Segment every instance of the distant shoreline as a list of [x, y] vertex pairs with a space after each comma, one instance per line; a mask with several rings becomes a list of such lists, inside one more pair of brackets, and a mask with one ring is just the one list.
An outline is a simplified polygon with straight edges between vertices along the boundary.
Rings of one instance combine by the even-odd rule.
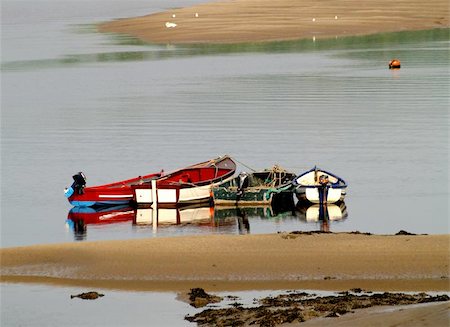
[[362, 3], [355, 0], [346, 1], [332, 0], [325, 1], [305, 0], [300, 1], [280, 0], [275, 2], [267, 0], [232, 0], [214, 2], [170, 10], [141, 17], [127, 18], [99, 24], [97, 29], [101, 32], [126, 34], [151, 43], [187, 44], [200, 43], [234, 43], [280, 41], [288, 40], [329, 38], [362, 35], [368, 35], [389, 32], [423, 30], [450, 27], [448, 2], [444, 0], [433, 0], [426, 2], [417, 0], [409, 1], [404, 0], [394, 1], [380, 0]]
[[90, 242], [43, 245], [0, 249], [1, 265], [1, 282], [24, 283], [40, 283], [64, 286], [78, 286], [151, 291], [185, 291], [193, 287], [202, 287], [209, 290], [298, 289], [345, 290], [358, 287], [374, 291], [450, 291], [449, 276], [449, 253], [450, 235], [411, 235], [393, 236], [335, 233], [309, 235], [287, 234], [247, 235], [218, 235], [160, 238], [136, 240]]

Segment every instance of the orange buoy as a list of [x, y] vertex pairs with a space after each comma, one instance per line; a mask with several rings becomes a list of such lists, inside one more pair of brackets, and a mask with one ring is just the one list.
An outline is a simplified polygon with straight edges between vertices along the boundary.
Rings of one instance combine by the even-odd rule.
[[398, 59], [394, 59], [389, 62], [389, 69], [400, 69], [401, 65], [400, 61]]

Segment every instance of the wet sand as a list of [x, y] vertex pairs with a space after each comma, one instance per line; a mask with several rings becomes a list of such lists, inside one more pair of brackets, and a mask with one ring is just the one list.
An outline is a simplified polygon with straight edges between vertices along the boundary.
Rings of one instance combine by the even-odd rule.
[[299, 1], [283, 0], [274, 1], [264, 0], [233, 0], [212, 2], [191, 7], [175, 9], [142, 17], [128, 18], [102, 23], [97, 27], [100, 32], [120, 33], [131, 35], [147, 42], [164, 43], [230, 43], [289, 40], [309, 38], [324, 38], [363, 35], [411, 30], [420, 30], [450, 27], [448, 0], [432, 0], [428, 1], [410, 0], [387, 1], [383, 0], [361, 2], [354, 0], [328, 0], [324, 1], [306, 0]]
[[346, 290], [357, 287], [375, 291], [450, 291], [449, 272], [450, 235], [411, 235], [393, 236], [335, 233], [327, 234], [214, 235], [118, 241], [89, 242], [45, 245], [1, 249], [1, 280], [5, 282], [25, 282], [106, 288], [141, 290], [160, 290], [183, 291], [193, 287], [202, 287], [208, 290], [291, 289]]
[[350, 326], [357, 327], [393, 326], [400, 327], [425, 326], [445, 327], [449, 326], [450, 318], [450, 301], [443, 303], [438, 303], [404, 306], [378, 307], [374, 307], [367, 309], [357, 310], [353, 313], [347, 314], [338, 318], [324, 318], [314, 319], [298, 324], [288, 324], [285, 326], [296, 326], [296, 325], [308, 327], [325, 326], [330, 325], [338, 327], [346, 327]]

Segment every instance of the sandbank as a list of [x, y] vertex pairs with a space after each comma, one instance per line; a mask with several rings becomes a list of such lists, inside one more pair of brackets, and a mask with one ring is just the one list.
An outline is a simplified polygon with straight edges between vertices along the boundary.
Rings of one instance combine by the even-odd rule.
[[98, 31], [103, 32], [127, 34], [147, 42], [176, 44], [177, 43], [234, 43], [291, 40], [310, 38], [329, 38], [403, 31], [410, 30], [420, 30], [450, 27], [449, 18], [449, 5], [447, 0], [399, 0], [395, 1], [379, 0], [375, 1], [339, 0], [328, 0], [324, 1], [308, 0], [297, 1], [287, 0], [233, 0], [212, 2], [185, 8], [179, 8], [135, 18], [126, 18], [104, 23], [98, 25]]
[[326, 234], [210, 235], [132, 240], [53, 244], [0, 249], [2, 282], [24, 282], [121, 289], [184, 291], [192, 287], [202, 287], [209, 290], [292, 289], [309, 289], [342, 290], [358, 287], [374, 291], [450, 291], [449, 272], [450, 235], [369, 235], [346, 233]]

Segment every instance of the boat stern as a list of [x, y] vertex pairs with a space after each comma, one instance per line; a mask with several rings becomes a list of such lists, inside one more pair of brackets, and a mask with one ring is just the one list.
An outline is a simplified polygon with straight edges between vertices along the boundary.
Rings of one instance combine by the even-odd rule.
[[70, 187], [64, 189], [64, 194], [67, 199], [71, 202], [71, 198], [73, 198], [73, 196], [78, 194], [79, 195], [84, 193], [84, 191], [86, 184], [86, 177], [82, 172], [78, 172], [78, 173], [72, 176], [72, 177], [74, 181], [71, 185]]

